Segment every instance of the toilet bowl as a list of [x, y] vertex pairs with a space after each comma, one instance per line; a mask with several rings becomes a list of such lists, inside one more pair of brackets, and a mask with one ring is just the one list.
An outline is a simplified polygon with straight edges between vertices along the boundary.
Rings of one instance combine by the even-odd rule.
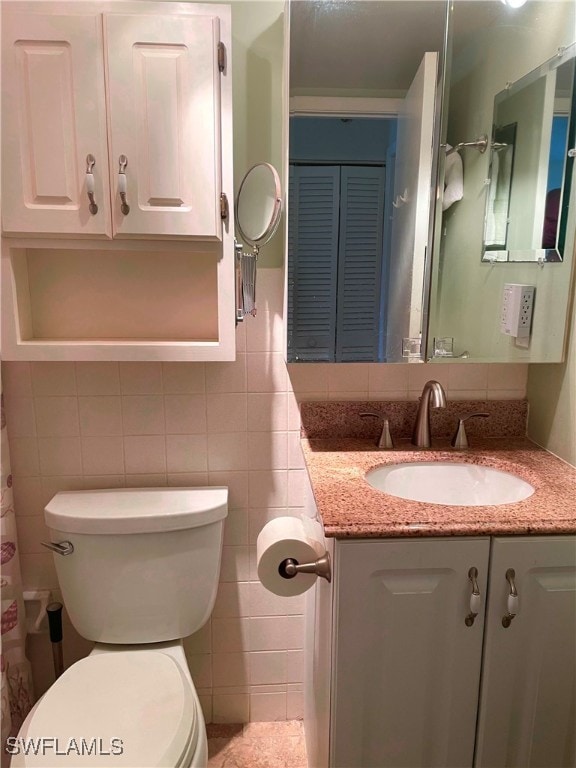
[[[61, 768], [65, 766], [120, 766], [144, 768], [155, 766], [202, 768], [207, 764], [207, 743], [204, 719], [196, 691], [189, 673], [181, 643], [128, 647], [131, 648], [97, 646], [88, 657], [77, 662], [64, 673], [32, 709], [20, 730], [21, 750], [12, 760], [12, 767], [27, 766]], [[23, 754], [26, 745], [29, 752], [35, 749], [44, 754]]]
[[46, 506], [46, 519], [53, 543], [70, 542], [73, 551], [68, 555], [54, 554], [59, 583], [71, 621], [81, 635], [96, 642], [92, 654], [69, 667], [28, 714], [13, 746], [12, 766], [38, 766], [58, 768], [92, 766], [203, 768], [207, 762], [207, 744], [204, 718], [182, 646], [182, 638], [200, 628], [211, 614], [218, 584], [224, 519], [227, 513], [227, 488], [197, 488], [189, 489], [140, 489], [60, 493]]

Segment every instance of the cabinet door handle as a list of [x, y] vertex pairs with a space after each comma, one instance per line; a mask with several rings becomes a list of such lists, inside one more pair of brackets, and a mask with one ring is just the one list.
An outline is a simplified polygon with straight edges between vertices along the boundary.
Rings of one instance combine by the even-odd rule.
[[89, 202], [89, 211], [92, 215], [96, 215], [98, 212], [98, 206], [95, 200], [95, 181], [93, 172], [93, 168], [96, 162], [94, 155], [90, 153], [86, 158], [86, 182], [87, 194]]
[[128, 215], [130, 211], [130, 207], [127, 202], [127, 186], [126, 169], [128, 162], [127, 156], [122, 153], [119, 157], [118, 189], [121, 201], [121, 211], [124, 215]]
[[469, 580], [472, 586], [472, 591], [470, 597], [470, 613], [466, 616], [465, 621], [466, 626], [471, 627], [474, 623], [476, 617], [480, 611], [481, 603], [480, 593], [477, 580], [478, 574], [478, 569], [472, 566], [469, 570], [468, 575]]
[[502, 619], [502, 625], [504, 628], [508, 628], [518, 612], [519, 606], [519, 599], [514, 579], [515, 579], [515, 573], [514, 569], [508, 569], [505, 574], [505, 577], [509, 585], [509, 593], [507, 601], [507, 608], [508, 612]]

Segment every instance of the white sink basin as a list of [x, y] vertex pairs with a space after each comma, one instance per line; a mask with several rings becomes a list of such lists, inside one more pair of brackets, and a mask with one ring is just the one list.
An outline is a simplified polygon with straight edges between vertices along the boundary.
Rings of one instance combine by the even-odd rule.
[[378, 467], [368, 472], [364, 478], [374, 488], [392, 496], [429, 503], [459, 506], [476, 506], [508, 504], [524, 500], [534, 493], [534, 488], [527, 482], [511, 474], [488, 467], [465, 463], [441, 462], [418, 462], [394, 464]]

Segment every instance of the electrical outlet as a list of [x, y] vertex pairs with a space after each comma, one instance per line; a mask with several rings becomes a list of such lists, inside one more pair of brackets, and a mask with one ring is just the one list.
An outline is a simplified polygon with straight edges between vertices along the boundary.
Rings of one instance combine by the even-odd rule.
[[503, 334], [522, 339], [530, 337], [535, 293], [535, 286], [519, 284], [505, 284], [504, 288], [500, 322], [500, 329]]

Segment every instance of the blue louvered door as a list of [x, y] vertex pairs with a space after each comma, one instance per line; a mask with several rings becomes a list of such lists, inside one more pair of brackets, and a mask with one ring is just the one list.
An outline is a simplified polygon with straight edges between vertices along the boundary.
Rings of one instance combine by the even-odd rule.
[[335, 345], [340, 186], [340, 166], [291, 166], [289, 190], [288, 285], [289, 304], [288, 319], [288, 350], [289, 360], [333, 362], [335, 358]]
[[336, 362], [378, 361], [381, 320], [381, 302], [385, 171], [384, 167], [361, 167], [351, 166], [341, 168], [340, 216], [336, 342]]
[[385, 171], [383, 167], [359, 166], [290, 166], [289, 195], [288, 280], [288, 346], [289, 360], [330, 362], [339, 361], [378, 361], [379, 343], [382, 333], [384, 313], [382, 306], [382, 273]]

